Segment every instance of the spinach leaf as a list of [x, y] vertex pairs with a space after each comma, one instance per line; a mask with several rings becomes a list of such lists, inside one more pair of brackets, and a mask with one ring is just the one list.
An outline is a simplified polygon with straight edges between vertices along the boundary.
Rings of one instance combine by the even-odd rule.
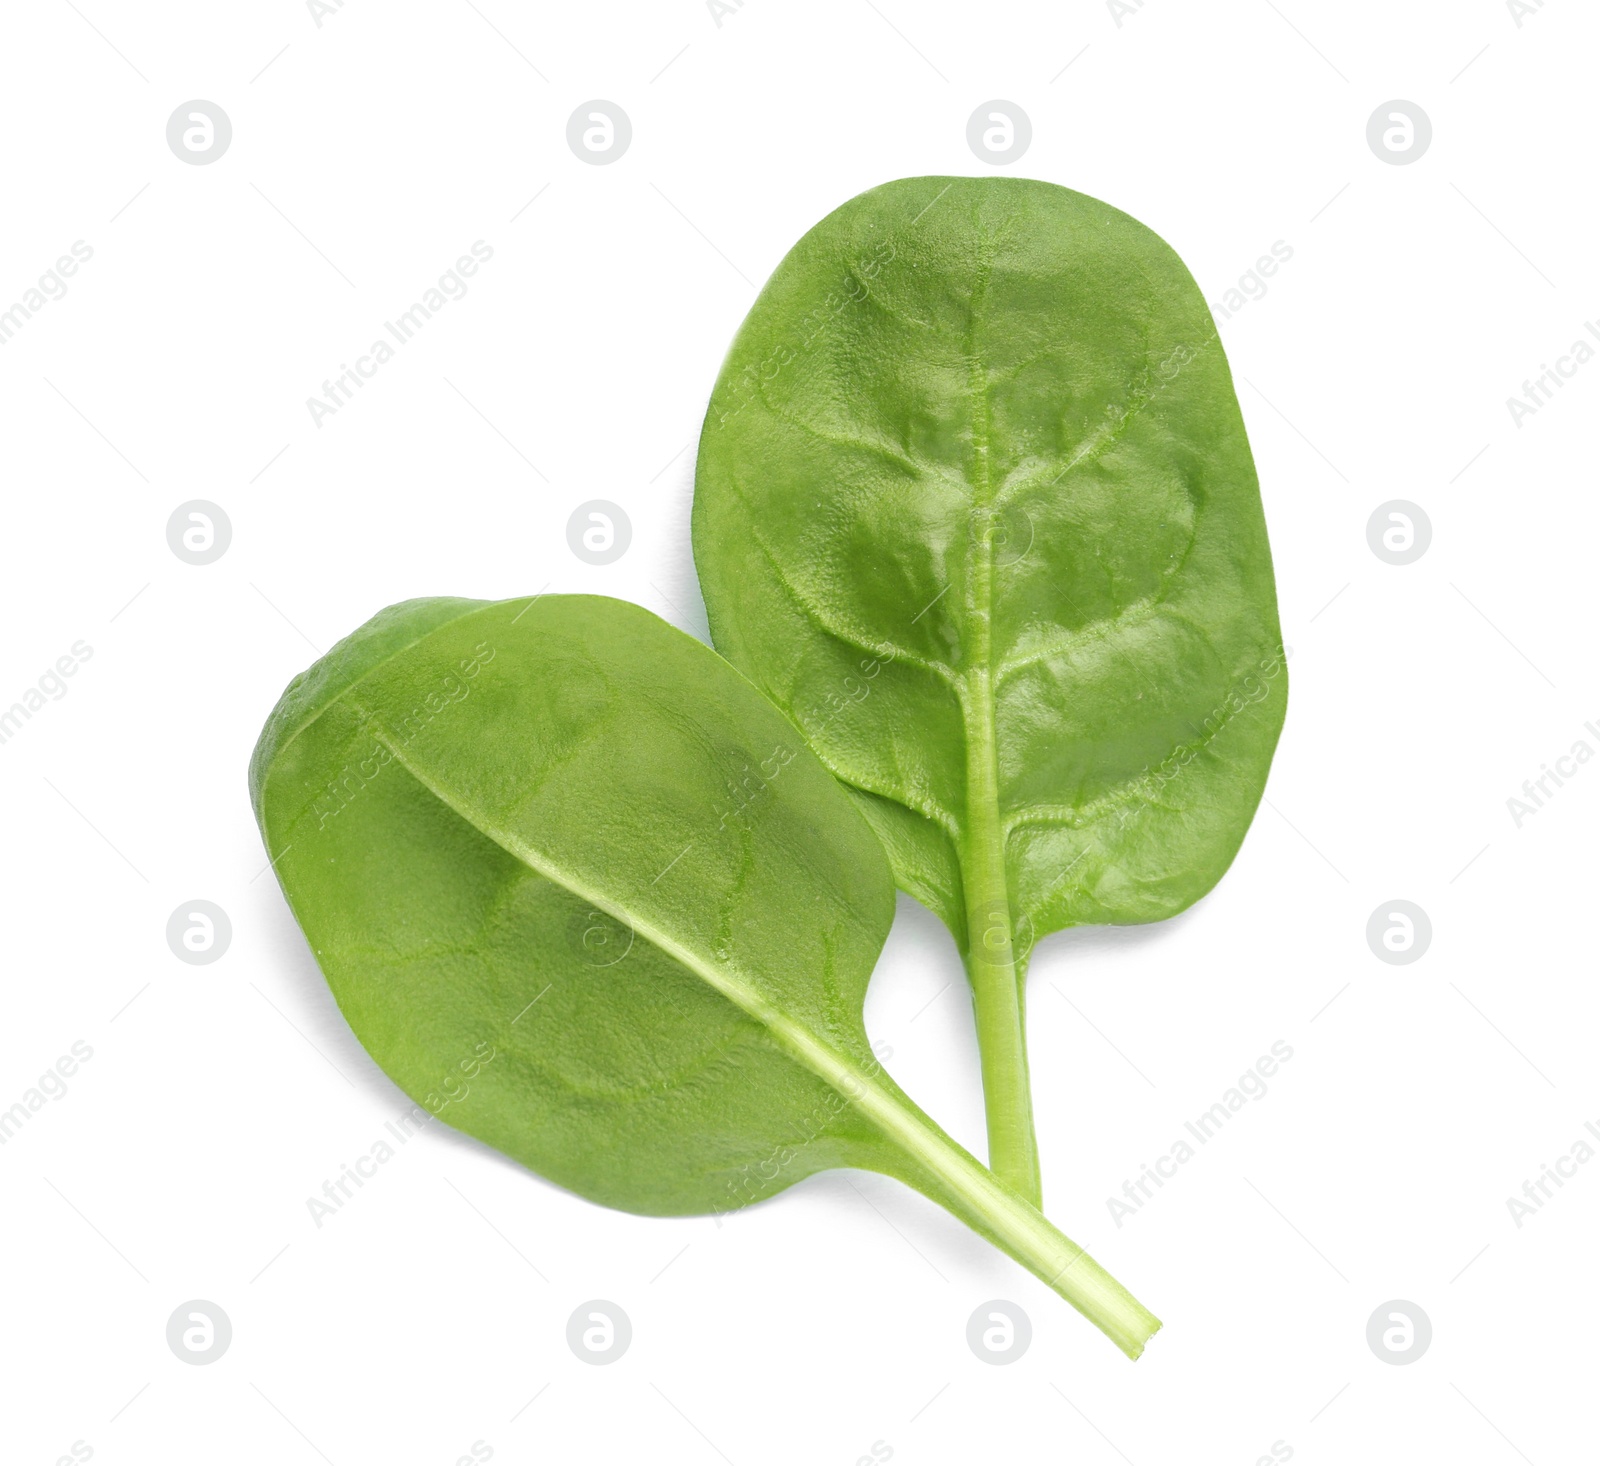
[[715, 645], [789, 715], [882, 837], [899, 885], [941, 915], [962, 950], [974, 995], [993, 1168], [1035, 1202], [1039, 1177], [1022, 1029], [1022, 979], [1033, 942], [1064, 926], [1159, 921], [1204, 896], [1228, 867], [1255, 812], [1284, 715], [1287, 689], [1271, 562], [1255, 472], [1225, 356], [1203, 297], [1176, 254], [1150, 230], [1106, 204], [1048, 183], [1004, 177], [900, 179], [852, 199], [806, 234], [777, 268], [739, 331], [713, 393], [699, 445], [693, 543]]
[[404, 1091], [441, 1118], [565, 1187], [604, 1205], [655, 1215], [730, 1211], [832, 1166], [876, 1169], [915, 1187], [1033, 1271], [1135, 1357], [1159, 1323], [1095, 1263], [955, 1144], [903, 1094], [874, 1058], [861, 1019], [867, 982], [893, 917], [894, 887], [880, 844], [851, 801], [778, 711], [716, 653], [634, 605], [592, 596], [548, 596], [512, 602], [417, 600], [384, 611], [290, 685], [265, 727], [250, 767], [253, 804], [283, 889], [345, 1016], [370, 1054]]

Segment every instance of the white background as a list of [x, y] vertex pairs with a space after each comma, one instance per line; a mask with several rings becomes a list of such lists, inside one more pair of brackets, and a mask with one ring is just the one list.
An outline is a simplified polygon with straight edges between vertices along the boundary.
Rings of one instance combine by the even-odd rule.
[[[1505, 1200], [1600, 1121], [1591, 907], [1597, 763], [1516, 828], [1505, 802], [1600, 720], [1593, 651], [1597, 362], [1518, 428], [1505, 403], [1597, 318], [1593, 7], [1552, 0], [1519, 27], [1503, 3], [1146, 2], [1118, 26], [1104, 4], [747, 3], [719, 26], [697, 0], [594, 6], [350, 1], [318, 27], [302, 4], [48, 2], [7, 16], [0, 309], [81, 238], [94, 257], [0, 349], [5, 507], [0, 706], [10, 705], [80, 638], [94, 655], [0, 750], [6, 938], [0, 1109], [81, 1039], [94, 1057], [0, 1149], [0, 1456], [21, 1466], [88, 1449], [102, 1462], [453, 1463], [479, 1440], [502, 1461], [852, 1464], [880, 1441], [897, 1462], [1253, 1463], [1279, 1442], [1302, 1462], [1551, 1462], [1592, 1456], [1600, 1164], [1587, 1165], [1519, 1230]], [[341, 1020], [265, 865], [244, 787], [248, 751], [285, 681], [383, 604], [424, 593], [506, 598], [545, 587], [627, 596], [704, 635], [688, 544], [693, 442], [717, 366], [758, 285], [805, 228], [857, 191], [900, 175], [990, 172], [966, 146], [967, 117], [995, 97], [1029, 113], [1033, 145], [1008, 171], [1067, 184], [1121, 206], [1172, 242], [1214, 302], [1278, 239], [1294, 250], [1265, 295], [1220, 324], [1257, 456], [1293, 664], [1289, 718], [1262, 810], [1233, 870], [1196, 910], [1157, 929], [1053, 936], [1036, 953], [1028, 997], [1048, 1212], [1167, 1321], [1136, 1366], [1022, 1270], [887, 1179], [836, 1172], [723, 1225], [602, 1212], [440, 1127], [410, 1144], [319, 1231], [305, 1202], [405, 1107]], [[867, 1008], [896, 1078], [980, 1155], [983, 1133], [969, 1012], [956, 951], [935, 920], [905, 900]], [[316, 427], [305, 402], [478, 239], [494, 259], [351, 404]], [[1295, 1051], [1267, 1091], [1119, 1230], [1106, 1203], [1278, 1039]], [[230, 913], [233, 944], [214, 966], [184, 966], [165, 944], [168, 914], [198, 897]], [[565, 540], [571, 509], [596, 497], [625, 507], [635, 538], [613, 566], [580, 564]], [[564, 1341], [571, 1310], [602, 1297], [630, 1315], [633, 1346], [607, 1368], [580, 1363]], [[1368, 915], [1395, 897], [1422, 905], [1435, 934], [1420, 962], [1386, 966], [1367, 947]], [[968, 1316], [995, 1297], [1029, 1312], [1034, 1344], [1015, 1365], [986, 1365], [966, 1345]], [[194, 568], [168, 550], [167, 516], [191, 498], [221, 504], [234, 526], [226, 556]], [[167, 148], [167, 117], [195, 97], [225, 108], [235, 136], [218, 162], [190, 167]], [[1434, 527], [1427, 555], [1395, 568], [1368, 550], [1367, 517], [1391, 498], [1421, 504]], [[567, 117], [591, 97], [627, 110], [634, 141], [612, 166], [589, 166], [566, 145]], [[1367, 117], [1394, 97], [1424, 108], [1435, 138], [1420, 162], [1391, 167], [1367, 146]], [[167, 1348], [166, 1319], [186, 1299], [211, 1300], [233, 1321], [229, 1352], [197, 1368]], [[1432, 1318], [1429, 1352], [1399, 1368], [1368, 1349], [1367, 1318], [1395, 1298]]]

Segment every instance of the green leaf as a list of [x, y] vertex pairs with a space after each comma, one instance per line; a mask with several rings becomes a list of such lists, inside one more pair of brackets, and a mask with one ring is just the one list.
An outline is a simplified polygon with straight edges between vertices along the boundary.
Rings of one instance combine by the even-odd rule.
[[1002, 177], [901, 179], [856, 197], [811, 229], [780, 265], [743, 324], [716, 385], [700, 441], [694, 516], [695, 555], [716, 646], [790, 716], [882, 836], [899, 885], [941, 915], [963, 951], [974, 990], [994, 1167], [1027, 1196], [1039, 1195], [1021, 1018], [1021, 985], [1030, 946], [1046, 933], [1079, 924], [1148, 922], [1174, 915], [1208, 892], [1229, 865], [1256, 810], [1285, 711], [1286, 684], [1269, 548], [1252, 460], [1226, 360], [1205, 300], [1173, 250], [1140, 223], [1099, 201], [1047, 183]]
[[376, 1062], [420, 1105], [561, 1185], [605, 1205], [657, 1216], [733, 1210], [832, 1166], [879, 1170], [916, 1187], [1035, 1272], [1135, 1357], [1159, 1323], [1088, 1257], [950, 1140], [906, 1098], [874, 1058], [861, 1018], [866, 986], [893, 916], [894, 886], [880, 845], [845, 793], [777, 710], [716, 653], [634, 605], [590, 596], [507, 601], [416, 600], [384, 611], [291, 684], [265, 727], [251, 764], [251, 796], [281, 885], [347, 1020]]

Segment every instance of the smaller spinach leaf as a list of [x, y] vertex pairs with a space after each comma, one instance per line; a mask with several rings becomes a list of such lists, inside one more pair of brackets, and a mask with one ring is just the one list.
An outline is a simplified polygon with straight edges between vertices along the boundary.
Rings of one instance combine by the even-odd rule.
[[832, 1166], [876, 1170], [910, 1184], [1030, 1269], [1135, 1357], [1160, 1323], [1087, 1255], [945, 1135], [880, 1068], [862, 1026], [864, 991], [893, 916], [893, 885], [880, 843], [849, 798], [779, 712], [717, 654], [638, 607], [604, 598], [549, 596], [514, 602], [419, 600], [385, 610], [290, 685], [265, 727], [250, 767], [251, 794], [275, 872], [343, 1012], [371, 1056], [415, 1101], [549, 1179], [604, 1205], [657, 1216], [736, 1209]]

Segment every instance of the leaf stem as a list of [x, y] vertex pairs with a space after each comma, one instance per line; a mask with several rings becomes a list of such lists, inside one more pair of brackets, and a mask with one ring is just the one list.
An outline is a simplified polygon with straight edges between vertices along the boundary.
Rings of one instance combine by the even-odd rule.
[[932, 1197], [970, 1227], [984, 1235], [1038, 1277], [1113, 1341], [1129, 1359], [1138, 1360], [1147, 1341], [1162, 1327], [1161, 1322], [1086, 1251], [1063, 1234], [1038, 1211], [1008, 1189], [952, 1141], [944, 1141], [951, 1153], [945, 1177], [951, 1193]]
[[950, 1138], [881, 1072], [869, 1076], [857, 1071], [833, 1075], [833, 1082], [883, 1133], [897, 1152], [914, 1162], [914, 1170], [894, 1172], [1023, 1265], [1109, 1337], [1131, 1359], [1139, 1358], [1147, 1341], [1162, 1323], [1090, 1255]]
[[1162, 1323], [1082, 1248], [1065, 1236], [1035, 1208], [955, 1142], [901, 1090], [874, 1059], [864, 1066], [770, 1007], [751, 992], [728, 987], [742, 1007], [765, 1024], [776, 1041], [850, 1102], [889, 1143], [888, 1154], [867, 1162], [913, 1186], [1027, 1268], [1101, 1330], [1132, 1360]]

